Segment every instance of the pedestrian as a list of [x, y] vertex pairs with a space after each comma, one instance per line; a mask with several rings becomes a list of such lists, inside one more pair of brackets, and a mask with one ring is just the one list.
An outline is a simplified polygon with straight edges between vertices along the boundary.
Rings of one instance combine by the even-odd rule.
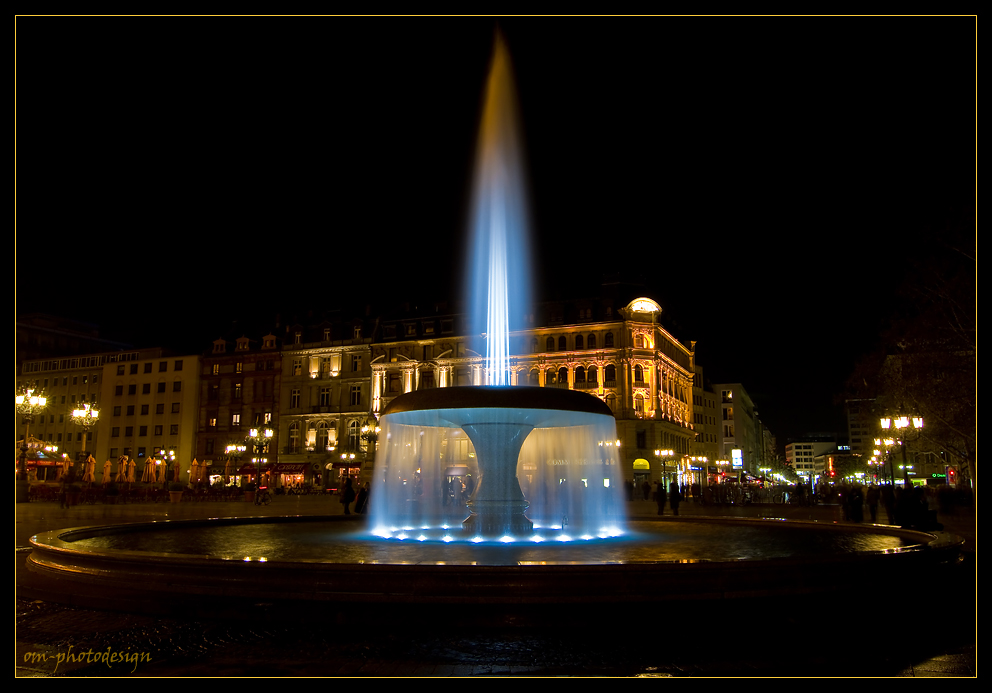
[[344, 514], [347, 515], [351, 514], [349, 506], [351, 502], [353, 502], [355, 498], [355, 492], [353, 488], [351, 479], [349, 476], [346, 480], [341, 496], [341, 502], [344, 507]]
[[667, 495], [663, 481], [657, 482], [656, 498], [658, 510], [658, 515], [664, 515], [664, 509], [667, 499]]
[[872, 483], [869, 487], [866, 493], [865, 499], [869, 509], [871, 523], [875, 524], [877, 521], [877, 513], [880, 497], [880, 492], [876, 484]]
[[851, 521], [858, 523], [863, 522], [863, 512], [864, 498], [863, 493], [859, 484], [854, 484], [850, 489], [848, 493], [848, 504]]
[[651, 489], [649, 481], [645, 480], [642, 485], [643, 500], [647, 501], [650, 497], [650, 491]]
[[681, 495], [678, 482], [674, 481], [670, 485], [669, 490], [670, 502], [673, 513], [673, 515], [678, 516], [679, 514], [679, 507], [681, 500]]
[[369, 492], [369, 484], [367, 481], [360, 489], [356, 497], [355, 506], [355, 510], [357, 514], [365, 514], [367, 508]]
[[896, 501], [892, 484], [885, 484], [880, 491], [882, 502], [886, 511], [888, 524], [895, 525], [899, 524], [896, 518]]

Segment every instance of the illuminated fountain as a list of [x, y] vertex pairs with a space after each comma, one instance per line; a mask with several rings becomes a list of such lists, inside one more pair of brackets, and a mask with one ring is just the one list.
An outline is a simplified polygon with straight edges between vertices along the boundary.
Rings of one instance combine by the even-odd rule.
[[[162, 608], [198, 616], [237, 604], [236, 614], [253, 615], [249, 606], [301, 605], [301, 613], [319, 615], [318, 605], [344, 603], [522, 605], [651, 602], [829, 593], [849, 584], [853, 574], [873, 584], [897, 584], [910, 572], [955, 559], [960, 543], [904, 529], [742, 519], [668, 518], [627, 523], [614, 417], [602, 400], [579, 391], [511, 386], [509, 374], [511, 307], [524, 311], [527, 301], [510, 290], [527, 286], [526, 219], [508, 56], [497, 39], [481, 129], [473, 220], [475, 234], [473, 299], [486, 319], [486, 385], [478, 387], [446, 387], [409, 393], [392, 400], [382, 414], [369, 528], [356, 533], [356, 516], [306, 516], [221, 518], [70, 529], [34, 536], [28, 566], [38, 582], [25, 595], [86, 606], [158, 613]], [[369, 530], [388, 540], [369, 541]], [[617, 541], [590, 541], [621, 536]]]
[[[596, 398], [580, 392], [544, 388], [490, 387], [457, 387], [415, 392], [398, 398], [390, 404], [381, 420], [382, 430], [371, 519], [374, 534], [381, 537], [477, 541], [526, 539], [535, 541], [616, 537], [625, 529], [625, 506], [618, 487], [622, 478], [616, 453], [615, 421], [608, 407]], [[468, 464], [450, 465], [447, 454], [468, 437], [475, 452]]]
[[[620, 474], [616, 452], [616, 427], [612, 412], [601, 400], [589, 394], [558, 389], [511, 387], [509, 344], [511, 313], [523, 313], [528, 304], [527, 217], [514, 93], [509, 57], [501, 39], [497, 37], [485, 98], [478, 145], [472, 219], [472, 269], [467, 287], [472, 299], [474, 326], [484, 327], [486, 337], [485, 386], [418, 391], [397, 397], [383, 412], [371, 510], [375, 535], [392, 538], [420, 537], [467, 541], [612, 537], [623, 533], [624, 505], [619, 497]], [[471, 441], [472, 453], [468, 464], [454, 464], [454, 450], [466, 437]]]

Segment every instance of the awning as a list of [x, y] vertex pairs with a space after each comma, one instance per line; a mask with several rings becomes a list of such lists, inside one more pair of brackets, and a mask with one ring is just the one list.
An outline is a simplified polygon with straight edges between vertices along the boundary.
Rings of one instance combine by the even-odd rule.
[[308, 463], [278, 463], [265, 469], [268, 471], [283, 474], [302, 474], [308, 469]]
[[[26, 457], [26, 467], [49, 467], [60, 466], [62, 462], [52, 458], [44, 457], [35, 458], [31, 457]], [[15, 458], [15, 467], [19, 466], [19, 460]]]

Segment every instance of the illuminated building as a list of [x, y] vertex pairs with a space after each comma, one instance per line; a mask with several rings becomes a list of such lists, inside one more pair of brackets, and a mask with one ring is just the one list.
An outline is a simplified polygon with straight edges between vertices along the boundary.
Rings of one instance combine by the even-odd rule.
[[[799, 476], [809, 480], [814, 480], [822, 476], [829, 471], [829, 464], [826, 457], [828, 453], [837, 454], [838, 448], [836, 440], [832, 438], [818, 437], [809, 437], [788, 442], [785, 447], [785, 453], [786, 461]], [[846, 451], [844, 455], [850, 455]]]
[[[259, 425], [272, 425], [278, 418], [279, 388], [282, 363], [279, 340], [271, 333], [257, 339], [241, 336], [234, 340], [218, 339], [213, 342], [211, 351], [202, 357], [196, 459], [208, 469], [204, 479], [225, 473], [225, 451], [228, 445], [243, 443], [251, 427]], [[279, 462], [276, 447], [280, 440], [277, 436], [266, 458], [273, 464]], [[251, 468], [250, 461], [242, 459], [246, 471]], [[230, 470], [234, 475], [239, 470]]]
[[[126, 455], [141, 465], [149, 458], [161, 458], [162, 451], [174, 451], [182, 463], [181, 472], [188, 472], [193, 457], [196, 432], [199, 355], [174, 356], [158, 347], [24, 362], [19, 382], [36, 382], [48, 392], [50, 404], [31, 426], [31, 436], [53, 442], [76, 463], [91, 453], [97, 462], [97, 479], [102, 474], [103, 464], [109, 458], [116, 473], [119, 456]], [[100, 412], [98, 420], [86, 435], [86, 450], [82, 450], [83, 430], [70, 422], [70, 414], [78, 404], [89, 404]]]
[[[719, 459], [728, 461], [732, 460], [735, 449], [740, 451], [744, 470], [756, 475], [761, 459], [763, 442], [758, 421], [753, 403], [744, 386], [738, 382], [726, 384], [714, 384], [713, 388], [719, 397], [720, 405], [720, 420], [718, 424], [719, 429], [717, 437]], [[738, 473], [742, 470], [734, 468], [733, 472]]]
[[281, 353], [282, 365], [279, 393], [278, 443], [280, 468], [301, 469], [302, 482], [334, 487], [343, 476], [370, 476], [375, 453], [361, 437], [361, 428], [368, 418], [372, 407], [370, 349], [376, 320], [328, 320], [309, 325], [299, 323], [287, 326]]
[[[659, 323], [660, 306], [652, 299], [641, 297], [624, 304], [605, 299], [542, 304], [528, 329], [511, 332], [510, 385], [578, 389], [604, 400], [616, 417], [625, 479], [639, 485], [646, 481], [652, 484], [662, 478], [661, 464], [653, 451], [659, 449], [673, 450], [673, 462], [666, 461], [670, 477], [689, 482], [688, 458], [692, 455], [694, 439], [692, 393], [694, 366], [694, 342], [686, 347]], [[458, 316], [407, 316], [381, 322], [382, 336], [371, 345], [373, 410], [380, 413], [391, 399], [403, 393], [431, 387], [486, 384], [483, 341], [464, 336]]]

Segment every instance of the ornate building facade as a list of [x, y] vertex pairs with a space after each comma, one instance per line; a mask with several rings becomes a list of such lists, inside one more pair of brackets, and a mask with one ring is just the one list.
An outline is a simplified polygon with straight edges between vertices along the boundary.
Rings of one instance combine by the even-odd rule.
[[[533, 318], [533, 327], [511, 333], [511, 386], [556, 387], [583, 391], [604, 400], [616, 417], [625, 479], [637, 486], [664, 480], [693, 481], [688, 461], [695, 438], [692, 401], [694, 342], [687, 346], [677, 340], [659, 323], [660, 305], [648, 298], [639, 298], [619, 306], [608, 300], [545, 304]], [[372, 411], [378, 415], [393, 398], [407, 392], [424, 388], [487, 384], [483, 342], [460, 333], [458, 316], [423, 317], [410, 316], [382, 322], [382, 336], [371, 344]], [[656, 454], [662, 450], [671, 451], [667, 457]]]
[[345, 476], [371, 478], [373, 458], [368, 440], [362, 436], [362, 427], [368, 424], [372, 405], [371, 390], [370, 346], [376, 321], [352, 320], [323, 321], [313, 325], [298, 323], [287, 326], [282, 351], [282, 374], [279, 392], [280, 412], [278, 431], [280, 464], [300, 469], [299, 476], [277, 479], [277, 483], [300, 482], [333, 488]]

